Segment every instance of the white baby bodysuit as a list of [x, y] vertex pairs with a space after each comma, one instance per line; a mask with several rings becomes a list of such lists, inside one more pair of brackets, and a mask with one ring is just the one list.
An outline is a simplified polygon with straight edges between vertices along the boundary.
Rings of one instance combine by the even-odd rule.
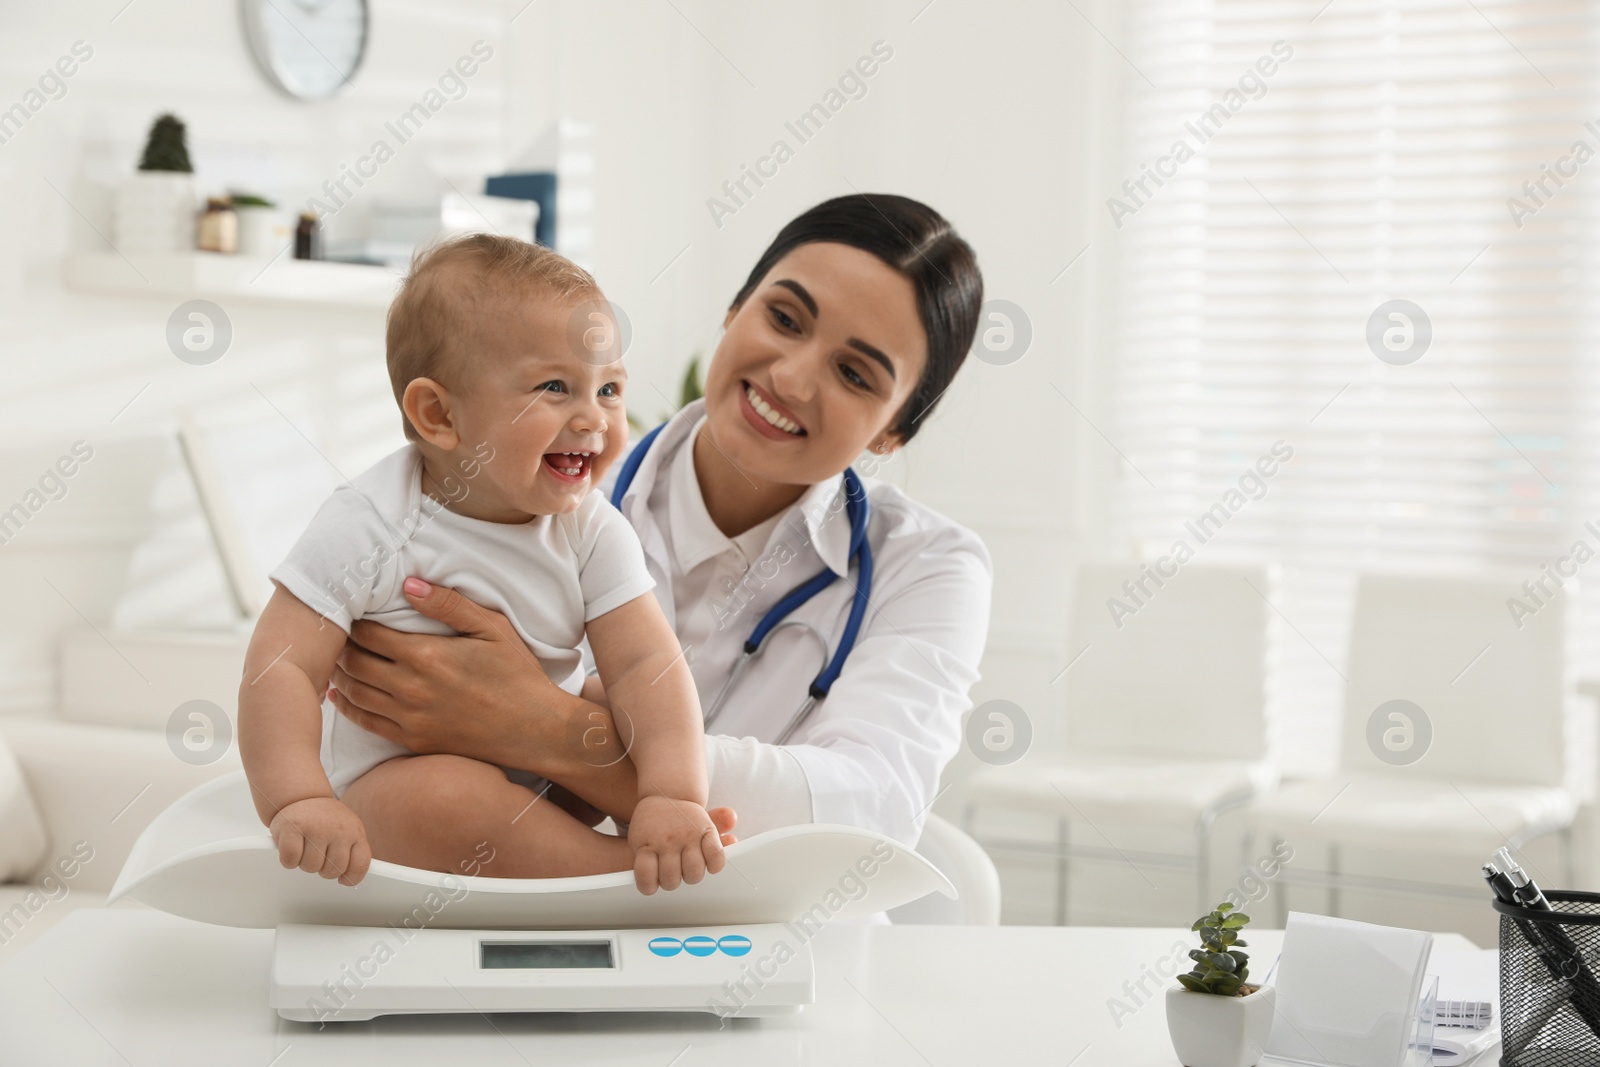
[[[570, 693], [580, 692], [584, 677], [579, 651], [586, 623], [650, 591], [654, 585], [638, 540], [627, 520], [597, 491], [588, 492], [574, 513], [537, 516], [522, 524], [493, 523], [456, 514], [421, 491], [422, 456], [409, 444], [335, 491], [270, 578], [348, 634], [353, 621], [364, 617], [401, 631], [446, 634], [454, 631], [412, 609], [402, 593], [402, 582], [411, 575], [459, 591], [468, 598], [505, 614], [553, 682]], [[336, 795], [342, 797], [350, 783], [386, 759], [409, 753], [404, 747], [358, 727], [325, 702], [321, 758]], [[456, 499], [473, 491], [473, 478], [456, 474], [441, 494]]]

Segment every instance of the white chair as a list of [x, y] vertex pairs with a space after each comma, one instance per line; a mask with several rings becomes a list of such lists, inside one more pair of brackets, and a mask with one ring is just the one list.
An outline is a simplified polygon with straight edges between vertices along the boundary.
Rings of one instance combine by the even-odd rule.
[[[1564, 848], [1566, 886], [1573, 885], [1571, 831], [1582, 797], [1567, 764], [1567, 731], [1582, 712], [1567, 653], [1569, 589], [1516, 626], [1507, 607], [1508, 597], [1523, 599], [1522, 575], [1482, 573], [1470, 577], [1363, 574], [1358, 583], [1347, 665], [1341, 749], [1337, 774], [1329, 779], [1290, 781], [1245, 813], [1250, 832], [1291, 844], [1301, 856], [1311, 847], [1328, 848], [1328, 871], [1284, 867], [1279, 884], [1322, 885], [1330, 890], [1329, 912], [1337, 914], [1341, 888], [1363, 888], [1482, 899], [1478, 867], [1498, 847], [1518, 849], [1536, 837], [1558, 832]], [[1403, 855], [1425, 853], [1458, 855], [1461, 877], [1452, 885], [1341, 872], [1341, 849], [1360, 847]], [[1374, 712], [1393, 699], [1408, 701], [1420, 708], [1426, 721], [1401, 705]], [[1279, 893], [1280, 918], [1287, 913], [1286, 893]]]
[[[1046, 850], [1056, 859], [1056, 922], [1066, 924], [1069, 859], [1080, 856], [1196, 870], [1198, 907], [1209, 910], [1208, 866], [1212, 825], [1222, 811], [1244, 804], [1277, 783], [1271, 752], [1269, 701], [1276, 626], [1269, 603], [1274, 577], [1268, 568], [1186, 565], [1159, 586], [1149, 577], [1130, 594], [1124, 583], [1137, 583], [1146, 572], [1137, 563], [1085, 565], [1078, 572], [1069, 631], [1069, 667], [1058, 683], [1066, 689], [1066, 753], [1053, 759], [1030, 755], [1013, 765], [982, 769], [968, 781], [968, 828], [971, 833], [979, 808], [996, 807], [1051, 815], [1057, 820], [1057, 841]], [[1070, 844], [1070, 826], [1077, 821], [1099, 835], [1102, 822], [1192, 827], [1195, 853], [1175, 854]], [[1039, 846], [984, 837], [986, 845], [1037, 850]]]
[[888, 917], [896, 924], [920, 924], [993, 926], [999, 923], [1001, 895], [998, 874], [992, 860], [977, 842], [954, 825], [936, 815], [930, 814], [916, 848], [917, 852], [938, 867], [955, 886], [960, 896], [954, 901], [935, 893], [891, 910]]

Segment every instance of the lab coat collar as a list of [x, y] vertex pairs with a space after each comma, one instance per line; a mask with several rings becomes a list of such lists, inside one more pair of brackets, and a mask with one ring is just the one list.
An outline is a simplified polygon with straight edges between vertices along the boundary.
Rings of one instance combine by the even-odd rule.
[[[686, 406], [668, 422], [640, 465], [634, 481], [623, 501], [622, 510], [642, 534], [641, 514], [649, 510], [649, 495], [664, 475], [671, 480], [668, 513], [664, 518], [671, 530], [675, 573], [686, 574], [700, 563], [727, 550], [732, 543], [710, 519], [693, 472], [691, 455], [684, 455], [682, 464], [674, 463], [704, 420], [704, 400], [697, 400]], [[848, 573], [850, 526], [844, 502], [843, 474], [810, 486], [773, 529], [772, 540], [804, 532], [802, 537], [814, 546], [822, 562], [837, 575]], [[677, 469], [662, 472], [662, 463], [673, 463]]]
[[[847, 575], [849, 568], [850, 523], [846, 506], [843, 474], [810, 487], [794, 506], [799, 509], [808, 535], [822, 562], [837, 575]], [[780, 522], [780, 529], [795, 522], [791, 515]]]
[[670, 483], [667, 520], [671, 534], [676, 573], [689, 574], [702, 563], [720, 555], [733, 546], [733, 541], [719, 530], [708, 514], [694, 469], [692, 443], [706, 420], [703, 414], [695, 422], [670, 460], [670, 467], [666, 473]]

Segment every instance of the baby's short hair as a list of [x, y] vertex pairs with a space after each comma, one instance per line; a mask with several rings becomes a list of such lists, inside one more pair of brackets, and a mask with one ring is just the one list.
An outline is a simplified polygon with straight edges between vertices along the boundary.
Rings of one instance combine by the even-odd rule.
[[[414, 378], [429, 377], [448, 384], [463, 368], [459, 340], [470, 333], [470, 315], [486, 312], [486, 303], [534, 291], [566, 303], [600, 297], [601, 291], [590, 273], [551, 249], [514, 238], [478, 233], [448, 239], [419, 251], [388, 312], [386, 338], [387, 365], [396, 402], [401, 404], [406, 388]], [[404, 432], [411, 441], [420, 440], [408, 418], [402, 417]]]

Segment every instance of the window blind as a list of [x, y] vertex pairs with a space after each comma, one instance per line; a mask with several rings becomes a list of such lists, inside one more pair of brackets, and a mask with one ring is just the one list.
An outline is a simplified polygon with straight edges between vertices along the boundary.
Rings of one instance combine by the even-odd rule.
[[[1288, 772], [1329, 771], [1336, 758], [1348, 629], [1356, 575], [1366, 568], [1504, 567], [1536, 579], [1580, 538], [1600, 553], [1597, 482], [1597, 210], [1600, 194], [1597, 4], [1578, 0], [1139, 0], [1126, 11], [1122, 187], [1107, 190], [1119, 266], [1110, 438], [1125, 457], [1112, 494], [1114, 544], [1154, 559], [1186, 539], [1197, 561], [1275, 560], [1284, 578], [1273, 602], [1287, 623], [1277, 682], [1280, 749]], [[1600, 675], [1600, 558], [1578, 567], [1580, 670]], [[1234, 489], [1242, 504], [1200, 544], [1186, 526]], [[1271, 477], [1244, 477], [1279, 441], [1294, 453]]]

